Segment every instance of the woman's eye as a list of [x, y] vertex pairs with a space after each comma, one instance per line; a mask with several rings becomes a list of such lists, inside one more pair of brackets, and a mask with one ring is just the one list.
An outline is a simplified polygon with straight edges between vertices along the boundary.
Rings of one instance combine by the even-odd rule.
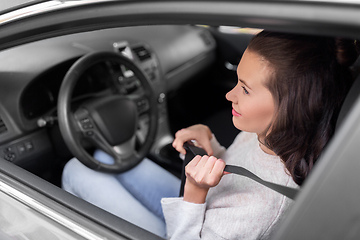
[[242, 87], [243, 89], [245, 94], [249, 94], [249, 93], [245, 87], [243, 85]]

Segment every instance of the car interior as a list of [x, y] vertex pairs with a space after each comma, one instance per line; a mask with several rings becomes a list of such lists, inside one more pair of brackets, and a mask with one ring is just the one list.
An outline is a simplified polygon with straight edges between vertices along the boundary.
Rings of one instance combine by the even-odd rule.
[[[239, 132], [232, 124], [231, 105], [225, 98], [225, 94], [237, 83], [236, 67], [251, 38], [262, 29], [221, 26], [190, 25], [160, 25], [117, 27], [71, 34], [49, 38], [13, 47], [0, 51], [0, 157], [7, 161], [0, 163], [0, 167], [15, 165], [61, 189], [61, 177], [63, 168], [68, 161], [75, 156], [83, 159], [88, 166], [110, 172], [122, 172], [134, 166], [119, 166], [113, 169], [96, 162], [91, 156], [96, 148], [118, 145], [116, 151], [130, 155], [135, 151], [142, 157], [136, 159], [135, 164], [144, 156], [181, 178], [182, 161], [171, 145], [177, 130], [199, 123], [208, 125], [223, 146], [228, 147]], [[358, 141], [347, 138], [350, 132], [356, 133], [360, 128], [356, 125], [357, 113], [348, 111], [360, 108], [356, 104], [360, 87], [359, 60], [351, 67], [356, 79], [343, 106], [339, 117], [335, 140], [331, 142], [313, 174], [306, 183], [287, 221], [279, 229], [282, 239], [304, 239], [303, 227], [309, 229], [308, 236], [320, 232], [312, 224], [315, 219], [324, 220], [315, 214], [321, 210], [325, 212], [330, 209], [328, 218], [337, 223], [339, 228], [350, 230], [349, 239], [360, 234], [358, 229], [359, 217], [353, 220], [342, 207], [335, 210], [342, 198], [333, 198], [323, 192], [335, 189], [345, 189], [348, 183], [357, 184], [349, 179], [341, 184], [333, 183], [337, 178], [344, 178], [354, 162], [340, 163], [345, 154], [355, 154], [348, 150]], [[100, 109], [98, 99], [106, 99], [107, 103], [113, 101], [112, 95], [135, 104], [136, 114], [129, 120], [125, 117], [131, 114], [126, 110], [117, 114], [111, 109]], [[116, 136], [127, 133], [128, 128], [134, 128], [128, 153], [126, 145], [119, 145]], [[49, 196], [58, 194], [52, 187], [30, 177]], [[124, 221], [123, 233], [136, 237], [138, 230]], [[103, 215], [101, 211], [84, 205], [82, 211]], [[90, 115], [76, 110], [84, 107], [95, 110]], [[96, 141], [97, 131], [104, 132], [105, 140]], [[82, 205], [81, 200], [70, 199], [74, 206]], [[355, 198], [350, 204], [356, 205], [357, 191], [350, 193]], [[18, 171], [14, 168], [13, 178]], [[110, 222], [115, 220], [106, 215]], [[93, 131], [93, 123], [97, 129]], [[343, 128], [344, 122], [349, 123]], [[330, 231], [326, 234], [331, 238]]]
[[[108, 29], [63, 36], [31, 43], [6, 50], [0, 53], [2, 64], [0, 68], [1, 80], [1, 118], [0, 153], [3, 158], [27, 170], [60, 187], [60, 181], [63, 165], [74, 156], [68, 149], [60, 132], [58, 121], [59, 117], [57, 111], [60, 87], [67, 72], [78, 59], [91, 52], [113, 52], [126, 57], [137, 64], [151, 82], [158, 112], [157, 131], [154, 142], [147, 156], [152, 160], [179, 176], [182, 162], [177, 153], [171, 146], [174, 134], [179, 129], [198, 123], [208, 124], [221, 143], [227, 148], [238, 131], [232, 124], [230, 106], [224, 95], [237, 83], [235, 68], [255, 30], [241, 30], [234, 28], [217, 28], [205, 26], [144, 26]], [[89, 99], [108, 94], [119, 94], [125, 96], [136, 95], [141, 87], [138, 76], [124, 66], [117, 66], [104, 60], [87, 69], [79, 78], [71, 97], [71, 104], [75, 105]], [[136, 133], [138, 145], [143, 141], [149, 128], [149, 119], [147, 115], [145, 103], [141, 107], [141, 100], [137, 100], [139, 116]], [[94, 146], [83, 144], [90, 153], [94, 150]], [[113, 82], [116, 77], [118, 82]]]

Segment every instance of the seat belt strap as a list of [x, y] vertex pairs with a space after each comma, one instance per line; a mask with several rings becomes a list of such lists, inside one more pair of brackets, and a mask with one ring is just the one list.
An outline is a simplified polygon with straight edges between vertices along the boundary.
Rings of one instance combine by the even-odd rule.
[[297, 189], [281, 185], [266, 181], [262, 179], [253, 173], [243, 167], [230, 165], [226, 165], [224, 171], [236, 174], [247, 177], [271, 189], [281, 194], [286, 196], [291, 199], [294, 199], [297, 194], [299, 190]]
[[[281, 185], [266, 181], [262, 179], [253, 173], [243, 167], [230, 165], [226, 165], [224, 171], [236, 174], [247, 177], [285, 196], [293, 200], [299, 191], [299, 189], [297, 189]], [[185, 179], [185, 166], [197, 155], [201, 156], [206, 155], [205, 150], [197, 147], [189, 143], [185, 143], [183, 147], [187, 150], [183, 164], [181, 179], [181, 185], [180, 192], [179, 196], [183, 196], [184, 191]]]
[[[204, 150], [200, 148], [196, 149], [198, 147], [193, 146], [187, 146], [191, 144], [184, 143], [184, 147], [186, 150], [186, 154], [184, 160], [183, 159], [181, 178], [181, 184], [179, 196], [182, 197], [184, 193], [184, 189], [186, 177], [185, 172], [185, 166], [197, 155], [201, 155], [199, 154], [195, 154], [195, 152], [200, 152], [203, 154], [200, 156], [206, 155], [201, 151], [205, 151]], [[196, 147], [194, 148], [192, 147]], [[191, 147], [191, 151], [190, 149]], [[201, 150], [198, 150], [199, 149]]]

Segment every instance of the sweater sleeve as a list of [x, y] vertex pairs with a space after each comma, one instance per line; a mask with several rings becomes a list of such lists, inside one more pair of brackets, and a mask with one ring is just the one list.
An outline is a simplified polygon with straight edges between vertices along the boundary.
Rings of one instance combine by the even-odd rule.
[[[163, 198], [161, 201], [162, 206], [167, 230], [167, 238], [173, 240], [193, 239], [191, 240], [201, 239], [200, 234], [203, 226], [206, 208], [206, 203], [202, 204], [197, 204], [184, 201], [183, 202], [183, 198]], [[213, 150], [213, 155], [218, 158], [220, 158], [226, 150], [226, 148], [220, 145], [213, 133], [210, 143]]]
[[268, 239], [275, 229], [278, 223], [291, 202], [291, 200], [287, 199], [283, 196], [276, 197], [276, 201], [271, 200], [275, 194], [270, 193], [269, 195], [259, 194], [256, 196], [247, 196], [239, 200], [239, 206], [225, 207], [210, 209], [206, 209], [208, 203], [200, 204], [189, 203], [180, 198], [166, 198], [162, 199], [162, 204], [166, 225], [167, 239], [174, 240], [182, 240], [187, 239], [196, 240], [207, 239], [205, 240], [244, 239]]
[[194, 239], [192, 240], [201, 239], [200, 234], [203, 225], [206, 208], [206, 204], [197, 204], [184, 201], [183, 202], [183, 198], [163, 198], [161, 201], [165, 219], [167, 231], [167, 238], [173, 240]]

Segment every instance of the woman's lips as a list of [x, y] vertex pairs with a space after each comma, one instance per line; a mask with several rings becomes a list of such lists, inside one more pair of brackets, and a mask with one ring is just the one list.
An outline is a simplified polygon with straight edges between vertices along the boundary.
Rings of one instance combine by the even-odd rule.
[[240, 117], [241, 115], [241, 114], [237, 112], [233, 109], [232, 110], [232, 114], [233, 116]]

